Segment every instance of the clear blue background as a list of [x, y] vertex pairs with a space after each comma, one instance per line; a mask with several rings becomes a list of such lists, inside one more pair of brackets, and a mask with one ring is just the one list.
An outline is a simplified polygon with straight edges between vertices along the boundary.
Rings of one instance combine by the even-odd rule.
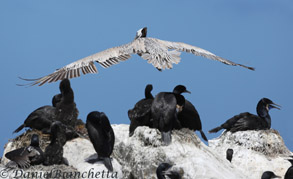
[[172, 69], [160, 72], [136, 55], [129, 60], [106, 69], [96, 64], [100, 74], [91, 74], [70, 80], [75, 93], [75, 100], [80, 113], [79, 117], [85, 122], [88, 113], [94, 110], [102, 111], [107, 114], [112, 124], [130, 123], [126, 112], [139, 100], [143, 98], [145, 85], [151, 83], [154, 87], [153, 94], [163, 91], [170, 91], [178, 84], [184, 84], [192, 93], [184, 96], [195, 105], [200, 114], [204, 130], [209, 140], [221, 134], [207, 134], [208, 130], [221, 124], [231, 117], [241, 112], [247, 112], [256, 113], [256, 104], [262, 97], [268, 97], [276, 103], [282, 105], [282, 110], [271, 110], [272, 128], [279, 131], [289, 149], [293, 150], [292, 128], [293, 124], [292, 110], [293, 72], [292, 68], [293, 18], [293, 1], [237, 1], [232, 0], [182, 1], [79, 1], [72, 0], [68, 1], [0, 1], [0, 31], [1, 91], [0, 95], [1, 113], [0, 138], [1, 154], [5, 144], [8, 140], [17, 136], [11, 134], [26, 118], [35, 109], [44, 105], [50, 105], [52, 96], [59, 93], [59, 82], [42, 86], [20, 87], [15, 84], [25, 83], [17, 77], [34, 78], [44, 76], [74, 61], [105, 49], [130, 42], [134, 37], [137, 30], [143, 27], [148, 26], [148, 36], [171, 41], [179, 41], [201, 47], [227, 59], [257, 68], [255, 72], [239, 67], [233, 67], [190, 54], [183, 53], [181, 62]]

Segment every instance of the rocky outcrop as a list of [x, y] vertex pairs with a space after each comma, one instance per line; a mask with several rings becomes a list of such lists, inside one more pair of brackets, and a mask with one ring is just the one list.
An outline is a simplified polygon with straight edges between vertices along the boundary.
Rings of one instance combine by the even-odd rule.
[[[229, 132], [224, 133], [217, 138], [209, 141], [209, 146], [206, 146], [195, 133], [187, 129], [175, 130], [172, 133], [172, 143], [168, 146], [163, 146], [161, 142], [161, 135], [158, 130], [145, 127], [138, 127], [135, 131], [133, 136], [129, 138], [129, 125], [119, 124], [121, 125], [112, 125], [115, 133], [115, 143], [114, 150], [112, 155], [113, 173], [108, 172], [102, 163], [98, 162], [91, 164], [87, 162], [90, 158], [95, 157], [96, 153], [90, 141], [85, 138], [77, 138], [67, 142], [64, 147], [64, 157], [68, 159], [72, 171], [78, 171], [81, 178], [96, 178], [97, 176], [101, 178], [124, 178], [128, 179], [137, 178], [144, 178], [149, 179], [156, 178], [155, 172], [158, 165], [163, 162], [174, 164], [173, 169], [179, 172], [184, 178], [219, 179], [229, 179], [254, 178], [259, 179], [262, 173], [267, 170], [273, 171], [278, 175], [283, 176], [290, 165], [285, 159], [292, 154], [286, 147], [280, 135], [274, 130], [237, 132], [233, 134]], [[6, 146], [4, 153], [20, 146], [20, 139], [9, 142]], [[231, 147], [234, 151], [233, 158], [231, 164], [226, 158], [226, 150]], [[4, 165], [7, 161], [3, 155], [3, 163]], [[28, 133], [25, 137], [29, 140]], [[45, 167], [41, 165], [33, 167]], [[37, 171], [41, 168], [33, 169]]]
[[271, 129], [272, 130], [248, 131], [244, 131], [233, 133], [229, 132], [225, 132], [219, 137], [215, 139], [209, 141], [209, 145], [213, 151], [221, 155], [222, 156], [226, 156], [226, 151], [229, 147], [234, 150], [233, 158], [231, 163], [244, 173], [249, 173], [249, 178], [261, 178], [262, 173], [265, 171], [272, 171], [279, 176], [284, 176], [286, 171], [292, 165], [286, 159], [292, 154], [285, 145], [283, 140], [279, 133], [275, 130]]
[[184, 178], [240, 178], [248, 178], [239, 171], [223, 158], [216, 154], [208, 147], [191, 131], [187, 129], [178, 130], [174, 130], [172, 136], [172, 143], [168, 146], [163, 146], [161, 142], [161, 136], [159, 131], [155, 129], [151, 129], [147, 127], [138, 127], [135, 131], [133, 136], [129, 138], [128, 135], [128, 125], [114, 125], [113, 127], [116, 136], [121, 136], [117, 139], [116, 137], [115, 148], [113, 155], [121, 165], [124, 173], [124, 178], [156, 178], [155, 172], [158, 165], [162, 162], [168, 162], [175, 165], [173, 169], [184, 175]]

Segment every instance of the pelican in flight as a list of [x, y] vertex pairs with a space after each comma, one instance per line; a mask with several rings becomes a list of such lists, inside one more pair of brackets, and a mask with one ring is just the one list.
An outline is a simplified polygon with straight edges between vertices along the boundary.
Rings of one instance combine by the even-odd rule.
[[130, 58], [132, 54], [137, 54], [151, 64], [160, 71], [166, 69], [171, 69], [173, 63], [178, 64], [180, 61], [180, 56], [181, 52], [186, 52], [191, 53], [198, 56], [202, 56], [206, 58], [214, 60], [219, 61], [227, 65], [240, 66], [254, 71], [254, 67], [250, 67], [227, 60], [201, 48], [184, 43], [180, 42], [173, 42], [152, 38], [147, 37], [147, 26], [137, 31], [135, 39], [131, 42], [117, 47], [110, 48], [105, 50], [81, 59], [67, 65], [46, 76], [40, 78], [34, 79], [28, 79], [20, 78], [28, 81], [33, 81], [31, 85], [38, 85], [40, 86], [44, 84], [58, 81], [66, 78], [70, 79], [71, 78], [79, 77], [81, 73], [85, 74], [92, 73], [99, 73], [94, 63], [95, 62], [99, 63], [102, 67], [107, 68], [122, 61], [126, 61]]

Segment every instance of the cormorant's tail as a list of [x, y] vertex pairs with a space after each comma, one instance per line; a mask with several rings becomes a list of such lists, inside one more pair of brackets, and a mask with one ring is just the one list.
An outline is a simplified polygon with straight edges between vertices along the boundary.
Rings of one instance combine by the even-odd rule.
[[113, 172], [113, 167], [111, 161], [112, 160], [108, 157], [105, 157], [103, 160], [105, 166], [109, 171]]
[[171, 142], [172, 138], [171, 137], [171, 131], [167, 131], [169, 132], [161, 132], [162, 141], [164, 145], [168, 146]]
[[23, 124], [17, 128], [13, 133], [17, 133], [25, 127], [25, 125]]
[[208, 141], [207, 137], [206, 136], [202, 130], [200, 130], [201, 137], [206, 141]]
[[217, 127], [213, 129], [210, 130], [209, 133], [216, 133], [223, 128], [220, 126], [218, 127]]

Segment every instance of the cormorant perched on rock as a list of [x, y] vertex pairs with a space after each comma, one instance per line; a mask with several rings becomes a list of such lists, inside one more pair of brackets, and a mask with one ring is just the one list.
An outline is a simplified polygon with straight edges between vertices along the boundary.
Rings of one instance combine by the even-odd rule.
[[42, 131], [44, 133], [49, 133], [49, 131], [51, 124], [55, 119], [56, 121], [56, 108], [55, 110], [56, 105], [60, 102], [60, 94], [56, 95], [52, 98], [52, 106], [46, 105], [47, 106], [43, 106], [37, 109], [31, 113], [29, 115], [21, 126], [20, 126], [12, 133], [16, 133], [23, 129], [24, 127], [28, 127]]
[[233, 153], [233, 149], [229, 149], [231, 148], [227, 149], [226, 154], [226, 159], [230, 161], [231, 162], [232, 161]]
[[156, 171], [157, 177], [159, 179], [181, 179], [181, 177], [179, 173], [175, 171], [169, 171], [169, 169], [173, 166], [168, 163], [162, 163], [157, 167]]
[[129, 136], [131, 137], [138, 126], [146, 126], [151, 127], [151, 106], [154, 99], [153, 95], [151, 93], [153, 86], [150, 84], [148, 84], [145, 88], [145, 97], [146, 98], [142, 99], [136, 103], [133, 109], [128, 110], [128, 116], [131, 122], [130, 124], [129, 131]]
[[39, 144], [39, 137], [37, 134], [33, 134], [31, 138], [31, 142], [30, 146], [26, 147], [23, 147], [9, 152], [5, 154], [5, 157], [12, 161], [6, 164], [7, 167], [11, 167], [9, 166], [14, 164], [12, 163], [16, 163], [19, 168], [26, 168], [30, 166], [31, 165], [37, 165], [43, 163], [44, 159], [44, 154], [42, 150], [40, 149]]
[[263, 98], [258, 102], [257, 107], [257, 112], [258, 116], [247, 112], [237, 115], [226, 121], [224, 124], [209, 131], [211, 133], [215, 133], [222, 129], [226, 129], [226, 131], [235, 132], [239, 131], [254, 130], [261, 130], [270, 129], [271, 125], [271, 119], [269, 114], [269, 110], [272, 108], [280, 109], [280, 106], [272, 102], [269, 98]]
[[74, 128], [76, 124], [78, 115], [78, 110], [74, 101], [74, 93], [71, 87], [70, 82], [68, 79], [63, 79], [60, 83], [59, 87], [61, 94], [61, 101], [57, 103], [56, 110], [56, 120], [59, 121], [60, 121], [67, 126]]
[[65, 144], [67, 140], [66, 139], [66, 126], [59, 121], [56, 121], [52, 123], [51, 128], [51, 141], [49, 145], [46, 148], [44, 153], [45, 157], [44, 165], [64, 164], [68, 165], [68, 161], [63, 156], [63, 147]]
[[180, 94], [185, 92], [190, 93], [190, 92], [186, 90], [186, 87], [182, 85], [179, 85], [174, 88], [173, 92], [161, 92], [157, 94], [152, 104], [151, 109], [151, 113], [153, 121], [153, 127], [159, 129], [161, 133], [164, 145], [169, 145], [171, 142], [171, 131], [173, 128], [178, 129], [182, 128], [181, 127], [180, 123], [178, 120], [177, 116], [178, 112], [181, 112], [185, 103], [185, 98]]
[[284, 179], [293, 179], [293, 159], [288, 159], [288, 160], [291, 164], [291, 165], [288, 169], [285, 174]]
[[208, 141], [207, 138], [202, 130], [202, 126], [201, 122], [200, 117], [197, 111], [192, 103], [186, 99], [185, 100], [185, 104], [183, 110], [179, 113], [178, 114], [178, 119], [183, 129], [184, 128], [188, 128], [195, 131], [197, 130], [200, 131], [202, 138], [206, 141]]
[[114, 132], [107, 117], [103, 112], [94, 111], [90, 113], [87, 115], [86, 126], [90, 140], [93, 145], [94, 148], [98, 155], [98, 159], [91, 161], [92, 164], [96, 161], [101, 160], [103, 161], [105, 166], [109, 171], [113, 171], [113, 168], [110, 156], [112, 153], [114, 147], [115, 137]]
[[271, 171], [266, 171], [262, 174], [261, 179], [269, 179], [278, 178], [282, 178], [279, 176], [275, 175], [275, 173]]
[[55, 82], [67, 78], [72, 78], [79, 77], [82, 71], [83, 74], [94, 73], [99, 73], [94, 63], [95, 62], [99, 63], [102, 67], [107, 68], [111, 66], [127, 60], [134, 54], [137, 54], [147, 61], [160, 71], [166, 69], [171, 69], [174, 63], [177, 64], [180, 62], [180, 56], [181, 52], [191, 53], [197, 56], [201, 56], [210, 59], [226, 64], [226, 65], [239, 66], [246, 68], [250, 70], [254, 70], [254, 68], [250, 67], [227, 60], [201, 48], [180, 42], [173, 42], [152, 38], [147, 37], [147, 27], [138, 30], [135, 38], [132, 42], [119, 46], [107, 49], [98, 53], [92, 55], [71, 63], [65, 66], [46, 76], [40, 78], [34, 79], [21, 79], [29, 81], [33, 81], [30, 85], [34, 85], [38, 84], [40, 86], [47, 83]]

